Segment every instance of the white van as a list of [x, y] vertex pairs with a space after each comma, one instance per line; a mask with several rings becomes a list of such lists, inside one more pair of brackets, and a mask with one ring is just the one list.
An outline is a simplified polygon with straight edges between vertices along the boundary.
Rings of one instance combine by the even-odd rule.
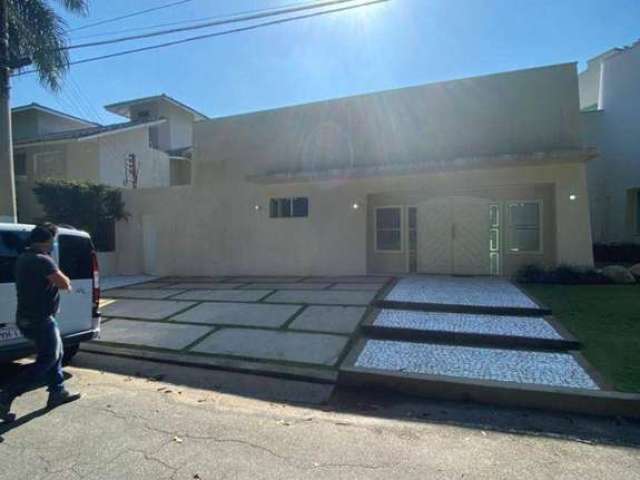
[[[96, 253], [90, 237], [87, 233], [69, 228], [59, 228], [52, 255], [63, 273], [70, 278], [73, 287], [71, 292], [60, 292], [60, 312], [56, 317], [65, 347], [65, 361], [69, 361], [78, 350], [80, 342], [91, 340], [99, 334], [100, 328], [99, 302], [100, 298], [98, 265]], [[14, 270], [17, 257], [26, 248], [33, 225], [0, 223], [0, 363], [6, 363], [35, 353], [31, 343], [22, 336], [15, 323], [16, 307], [16, 296]]]

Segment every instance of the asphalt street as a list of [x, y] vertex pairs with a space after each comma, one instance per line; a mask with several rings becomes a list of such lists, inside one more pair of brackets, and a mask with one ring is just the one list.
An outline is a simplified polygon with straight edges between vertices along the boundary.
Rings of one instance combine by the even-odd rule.
[[[225, 372], [173, 366], [100, 355], [81, 353], [68, 371], [70, 387], [86, 394], [80, 401], [49, 411], [43, 409], [47, 394], [41, 390], [28, 393], [16, 402], [17, 422], [0, 425], [0, 479], [193, 479], [517, 479], [640, 479], [640, 424], [622, 419], [602, 419], [418, 399], [384, 392], [333, 390], [331, 386], [281, 380]], [[5, 382], [21, 365], [4, 368], [0, 380]]]

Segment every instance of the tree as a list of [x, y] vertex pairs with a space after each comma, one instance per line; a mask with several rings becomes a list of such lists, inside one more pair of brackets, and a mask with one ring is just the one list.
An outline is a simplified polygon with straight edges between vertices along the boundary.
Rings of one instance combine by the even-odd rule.
[[[10, 100], [10, 75], [12, 71], [33, 62], [42, 84], [54, 91], [60, 90], [63, 77], [69, 67], [68, 51], [63, 48], [67, 45], [67, 36], [66, 23], [54, 9], [50, 0], [0, 0], [0, 221], [16, 221], [15, 181], [14, 176]], [[69, 12], [82, 15], [88, 12], [88, 0], [56, 0], [56, 2]]]
[[[42, 84], [55, 91], [59, 89], [64, 75], [69, 67], [68, 51], [63, 48], [67, 46], [66, 22], [55, 11], [50, 1], [40, 0], [7, 0], [9, 29], [9, 55], [10, 63], [14, 63], [23, 58], [31, 58], [40, 78]], [[84, 15], [88, 14], [88, 0], [55, 0], [70, 13]]]
[[113, 249], [113, 238], [115, 222], [119, 220], [125, 220], [130, 216], [125, 210], [124, 202], [120, 190], [110, 186], [88, 182], [82, 182], [50, 179], [38, 182], [33, 190], [45, 212], [45, 220], [58, 224], [67, 224], [86, 231], [91, 234], [98, 249], [108, 251]]

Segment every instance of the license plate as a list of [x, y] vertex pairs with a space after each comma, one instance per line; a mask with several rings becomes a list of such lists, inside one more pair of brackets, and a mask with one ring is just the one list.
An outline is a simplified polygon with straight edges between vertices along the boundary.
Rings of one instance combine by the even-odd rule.
[[11, 340], [22, 337], [22, 334], [16, 326], [5, 326], [0, 328], [0, 342], [3, 341]]

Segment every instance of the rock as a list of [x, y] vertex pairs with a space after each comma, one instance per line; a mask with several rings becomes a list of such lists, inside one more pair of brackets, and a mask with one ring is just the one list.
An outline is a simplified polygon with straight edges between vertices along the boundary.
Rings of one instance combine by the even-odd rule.
[[631, 271], [622, 266], [612, 265], [602, 268], [602, 274], [614, 283], [619, 284], [628, 284], [635, 283], [635, 279]]
[[640, 263], [636, 263], [638, 264], [633, 265], [629, 270], [632, 274], [637, 280], [640, 280]]

